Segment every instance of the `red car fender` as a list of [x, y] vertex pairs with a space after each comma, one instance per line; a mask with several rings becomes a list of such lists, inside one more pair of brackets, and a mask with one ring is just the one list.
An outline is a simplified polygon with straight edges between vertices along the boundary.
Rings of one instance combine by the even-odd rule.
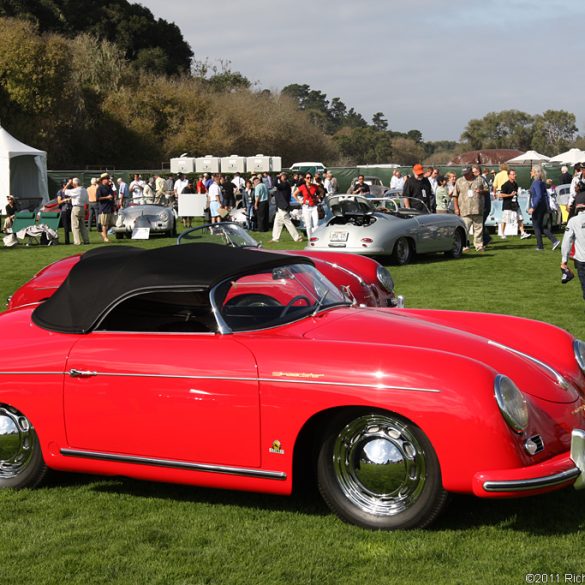
[[[431, 441], [440, 461], [445, 489], [460, 492], [471, 492], [473, 477], [478, 468], [503, 468], [529, 464], [528, 458], [523, 456], [518, 439], [505, 423], [493, 396], [493, 384], [496, 373], [477, 361], [445, 352], [401, 347], [383, 348], [376, 344], [355, 344], [348, 342], [319, 342], [319, 351], [311, 352], [307, 340], [292, 340], [251, 334], [241, 336], [241, 340], [256, 355], [260, 377], [263, 467], [273, 468], [282, 459], [284, 472], [292, 473], [292, 455], [301, 430], [322, 413], [341, 408], [380, 409], [396, 413], [418, 425]], [[271, 451], [276, 440], [284, 453]], [[290, 362], [296, 355], [297, 363]], [[468, 380], [474, 380], [471, 388]]]

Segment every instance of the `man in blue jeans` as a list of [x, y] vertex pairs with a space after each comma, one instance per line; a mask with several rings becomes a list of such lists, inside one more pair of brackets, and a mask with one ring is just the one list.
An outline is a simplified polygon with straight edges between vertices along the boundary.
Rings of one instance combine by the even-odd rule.
[[562, 258], [561, 269], [566, 270], [569, 255], [574, 244], [575, 250], [573, 258], [576, 270], [581, 284], [584, 301], [585, 299], [585, 193], [578, 193], [575, 198], [575, 215], [568, 221], [562, 243]]

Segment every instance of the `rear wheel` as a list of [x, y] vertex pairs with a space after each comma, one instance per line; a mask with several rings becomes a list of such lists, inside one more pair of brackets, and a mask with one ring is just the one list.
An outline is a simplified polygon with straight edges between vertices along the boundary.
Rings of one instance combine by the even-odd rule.
[[439, 462], [430, 442], [424, 433], [415, 425], [393, 414], [376, 411], [363, 414], [345, 415], [332, 422], [327, 431], [319, 452], [317, 469], [319, 489], [326, 503], [342, 520], [370, 529], [403, 529], [427, 526], [436, 518], [447, 502], [447, 494], [442, 486]]
[[124, 239], [125, 235], [125, 233], [121, 232], [116, 232], [115, 235], [116, 240], [120, 240]]
[[411, 261], [413, 251], [412, 250], [412, 246], [410, 240], [404, 237], [400, 237], [396, 242], [392, 254], [392, 258], [395, 263], [399, 265], [404, 265]]
[[0, 488], [16, 488], [35, 487], [43, 478], [47, 469], [43, 459], [37, 435], [30, 421], [22, 414], [9, 406], [0, 406]]

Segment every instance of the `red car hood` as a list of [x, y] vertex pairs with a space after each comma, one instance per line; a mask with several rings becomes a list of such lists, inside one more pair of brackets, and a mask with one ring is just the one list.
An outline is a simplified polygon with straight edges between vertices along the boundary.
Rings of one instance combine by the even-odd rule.
[[[380, 351], [389, 352], [389, 363], [391, 363], [392, 347], [406, 347], [430, 349], [440, 352], [435, 364], [421, 364], [421, 369], [436, 366], [438, 379], [440, 378], [441, 368], [440, 356], [442, 352], [457, 354], [480, 362], [493, 371], [510, 377], [524, 393], [546, 400], [563, 403], [570, 403], [578, 399], [578, 391], [572, 386], [566, 388], [561, 386], [553, 372], [528, 357], [519, 355], [509, 346], [478, 331], [474, 332], [449, 325], [432, 322], [403, 310], [351, 309], [339, 309], [335, 319], [324, 319], [315, 327], [305, 332], [304, 337], [316, 340], [342, 341], [367, 344], [367, 351], [372, 351], [372, 344], [382, 344]], [[469, 380], [469, 385], [473, 386], [473, 380]]]

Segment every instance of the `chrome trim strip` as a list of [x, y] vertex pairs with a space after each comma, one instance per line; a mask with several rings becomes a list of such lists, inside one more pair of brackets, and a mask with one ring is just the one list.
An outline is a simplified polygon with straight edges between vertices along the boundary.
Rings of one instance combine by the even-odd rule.
[[572, 469], [548, 476], [523, 480], [493, 481], [486, 481], [483, 485], [484, 490], [490, 492], [530, 491], [548, 487], [552, 487], [563, 484], [576, 479], [581, 475], [581, 471], [577, 466]]
[[[441, 389], [411, 387], [405, 386], [389, 385], [378, 383], [367, 384], [363, 383], [355, 383], [340, 381], [325, 381], [309, 380], [291, 379], [276, 377], [267, 378], [236, 376], [207, 376], [164, 374], [158, 374], [150, 373], [146, 374], [128, 373], [119, 373], [98, 371], [96, 372], [92, 371], [90, 376], [130, 377], [128, 378], [161, 378], [178, 379], [201, 380], [210, 380], [262, 382], [291, 383], [289, 384], [308, 384], [328, 386], [338, 386], [384, 390], [408, 391], [430, 393], [441, 393]], [[69, 375], [71, 372], [0, 372], [0, 375]]]
[[65, 375], [67, 372], [44, 371], [27, 371], [29, 372], [21, 371], [0, 371], [0, 375]]
[[110, 461], [120, 463], [126, 463], [195, 471], [233, 475], [252, 477], [263, 479], [286, 480], [286, 473], [281, 472], [217, 465], [192, 463], [181, 461], [126, 455], [120, 455], [109, 453], [63, 448], [59, 451], [63, 456]]
[[195, 375], [155, 374], [101, 372], [97, 371], [98, 376], [141, 378], [165, 378], [178, 379], [201, 380], [212, 380], [262, 382], [269, 382], [299, 384], [312, 384], [328, 386], [338, 386], [364, 388], [386, 390], [398, 390], [422, 392], [433, 393], [441, 393], [440, 389], [408, 387], [375, 383], [370, 384], [346, 382], [342, 381], [323, 381], [294, 379], [275, 377], [266, 378], [260, 377], [230, 376], [199, 376]]
[[213, 286], [209, 292], [209, 296], [212, 312], [215, 318], [218, 325], [218, 329], [221, 334], [232, 334], [233, 332], [227, 324], [224, 319], [221, 313], [221, 308], [217, 304], [215, 297], [216, 290], [227, 281], [231, 279], [227, 279]]
[[566, 379], [562, 375], [549, 365], [530, 355], [492, 340], [488, 340], [488, 344], [492, 345], [501, 349], [503, 349], [527, 359], [540, 366], [554, 376], [557, 382], [563, 389], [568, 390], [570, 386]]

